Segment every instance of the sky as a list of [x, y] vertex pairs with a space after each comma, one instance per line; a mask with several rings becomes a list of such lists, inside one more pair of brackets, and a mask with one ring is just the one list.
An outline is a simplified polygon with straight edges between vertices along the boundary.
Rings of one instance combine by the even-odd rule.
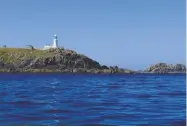
[[153, 64], [160, 62], [165, 62], [169, 64], [186, 63], [185, 54], [186, 56], [186, 19], [185, 0], [1, 0], [0, 9], [0, 45], [6, 45], [9, 47], [24, 47], [29, 44], [30, 44], [37, 48], [42, 48], [46, 44], [52, 44], [53, 34], [57, 34], [59, 42], [59, 45], [65, 48], [74, 50], [78, 53], [83, 54], [97, 61], [101, 64], [112, 66], [116, 65], [123, 68], [136, 69], [144, 69]]

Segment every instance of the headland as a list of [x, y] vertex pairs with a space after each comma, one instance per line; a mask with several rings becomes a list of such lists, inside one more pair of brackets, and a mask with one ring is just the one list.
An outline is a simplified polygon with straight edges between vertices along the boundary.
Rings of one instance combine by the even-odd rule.
[[186, 71], [186, 66], [182, 64], [177, 64], [175, 65], [163, 63], [159, 63], [151, 66], [142, 71], [137, 71], [128, 69], [120, 68], [117, 66], [110, 66], [102, 65], [98, 62], [82, 54], [80, 54], [72, 50], [61, 48], [53, 48], [46, 50], [42, 50], [31, 48], [11, 48], [3, 47], [5, 48], [0, 48], [0, 72], [50, 72], [71, 73], [133, 73], [131, 74], [138, 73], [185, 73]]

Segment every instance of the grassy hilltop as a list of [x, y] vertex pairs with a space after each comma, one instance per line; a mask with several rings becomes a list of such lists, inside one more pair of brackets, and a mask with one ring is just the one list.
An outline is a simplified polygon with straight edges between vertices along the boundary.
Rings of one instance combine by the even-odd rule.
[[45, 50], [41, 50], [32, 48], [28, 49], [24, 48], [0, 48], [0, 72], [60, 72], [81, 73], [185, 73], [186, 71], [186, 66], [182, 64], [178, 64], [172, 65], [174, 64], [159, 63], [152, 65], [144, 70], [142, 71], [134, 71], [127, 69], [118, 68], [117, 66], [110, 67], [103, 65], [101, 65], [96, 61], [84, 55], [76, 53], [75, 51], [61, 48]]
[[121, 69], [116, 66], [114, 67], [108, 67], [104, 65], [102, 66], [96, 61], [93, 60], [84, 55], [76, 53], [75, 51], [71, 50], [63, 49], [63, 48], [44, 50], [20, 48], [0, 48], [0, 72], [78, 72], [99, 73], [133, 73], [133, 71], [126, 69]]

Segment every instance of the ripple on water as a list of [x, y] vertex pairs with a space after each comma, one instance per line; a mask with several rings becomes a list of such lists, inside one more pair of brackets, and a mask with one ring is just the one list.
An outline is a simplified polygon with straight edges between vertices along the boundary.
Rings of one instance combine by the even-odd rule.
[[186, 87], [185, 83], [186, 79], [185, 75], [154, 75], [150, 74], [140, 75], [107, 75], [97, 74], [94, 75], [74, 74], [5, 74], [0, 74], [0, 119], [0, 125], [68, 125], [124, 125], [175, 125], [186, 125], [186, 90], [185, 92]]

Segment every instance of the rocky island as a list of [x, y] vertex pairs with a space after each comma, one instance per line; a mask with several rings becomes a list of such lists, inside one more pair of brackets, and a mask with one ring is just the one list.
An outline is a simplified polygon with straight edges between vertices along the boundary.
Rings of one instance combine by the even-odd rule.
[[186, 73], [186, 66], [182, 64], [170, 64], [162, 63], [159, 63], [152, 65], [144, 70], [144, 73], [147, 73], [145, 72], [150, 73]]
[[159, 63], [151, 66], [141, 72], [128, 69], [120, 68], [116, 66], [109, 66], [99, 64], [97, 61], [93, 60], [85, 55], [79, 54], [75, 51], [62, 48], [58, 48], [45, 50], [33, 49], [34, 48], [29, 49], [23, 48], [0, 48], [0, 72], [51, 72], [72, 73], [185, 73], [186, 69], [185, 65], [180, 64], [174, 65], [169, 65], [165, 63]]
[[58, 48], [46, 50], [29, 49], [19, 48], [0, 48], [0, 72], [58, 72], [89, 73], [135, 73], [134, 71], [127, 69], [118, 68], [117, 66], [112, 67], [112, 66], [108, 67], [105, 65], [101, 65], [96, 61], [84, 55], [76, 53], [75, 51], [61, 48]]

